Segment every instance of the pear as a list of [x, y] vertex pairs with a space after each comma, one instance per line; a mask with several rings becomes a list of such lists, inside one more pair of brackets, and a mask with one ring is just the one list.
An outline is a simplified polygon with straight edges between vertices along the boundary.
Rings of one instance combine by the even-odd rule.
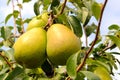
[[61, 24], [54, 24], [48, 29], [47, 34], [47, 55], [49, 60], [55, 65], [65, 65], [67, 60], [71, 55], [75, 53], [79, 50], [81, 46], [81, 42], [80, 41], [74, 33], [67, 27]]
[[36, 68], [38, 67], [45, 61], [46, 57], [46, 40], [47, 42], [46, 35], [46, 31], [41, 28], [36, 28], [32, 29], [28, 31], [19, 37], [13, 46], [14, 50], [14, 57], [16, 61], [17, 62], [21, 65], [27, 68]]
[[49, 17], [47, 12], [44, 13], [33, 18], [29, 23], [27, 29], [27, 31], [31, 29], [36, 27], [40, 27], [44, 28], [48, 21], [48, 19]]
[[94, 75], [95, 73], [99, 78], [100, 76], [100, 80], [112, 80], [112, 79], [109, 73], [105, 68], [101, 67], [97, 67], [94, 71]]

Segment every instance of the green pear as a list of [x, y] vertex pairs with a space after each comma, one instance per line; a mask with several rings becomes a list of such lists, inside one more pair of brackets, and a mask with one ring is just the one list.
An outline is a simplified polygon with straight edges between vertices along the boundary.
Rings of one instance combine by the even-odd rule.
[[50, 61], [55, 65], [65, 65], [67, 60], [71, 55], [75, 53], [80, 49], [81, 45], [80, 41], [74, 33], [67, 27], [61, 24], [54, 24], [48, 29], [47, 34], [47, 55]]
[[40, 27], [44, 28], [48, 21], [48, 19], [49, 17], [47, 12], [44, 13], [33, 18], [29, 23], [27, 29], [27, 31], [31, 29], [36, 27]]
[[33, 29], [32, 29], [28, 31], [19, 37], [15, 43], [13, 47], [14, 49], [14, 57], [16, 61], [17, 62], [21, 65], [27, 68], [36, 68], [38, 67], [45, 61], [46, 57], [46, 40], [47, 42], [46, 35], [46, 31], [41, 28], [35, 28]]
[[94, 75], [95, 73], [99, 78], [100, 76], [100, 80], [112, 80], [112, 79], [109, 73], [105, 68], [101, 67], [97, 67], [94, 71]]

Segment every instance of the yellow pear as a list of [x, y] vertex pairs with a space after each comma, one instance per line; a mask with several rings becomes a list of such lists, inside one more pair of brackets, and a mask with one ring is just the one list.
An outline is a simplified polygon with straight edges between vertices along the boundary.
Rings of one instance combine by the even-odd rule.
[[48, 21], [48, 19], [49, 17], [47, 12], [44, 13], [33, 18], [29, 23], [27, 29], [27, 31], [33, 28], [38, 27], [43, 27], [44, 28]]
[[80, 49], [81, 45], [80, 41], [74, 33], [67, 27], [61, 24], [54, 24], [48, 29], [47, 34], [47, 55], [49, 59], [53, 64], [58, 65], [65, 65], [67, 60], [71, 55], [75, 53]]
[[34, 68], [38, 67], [43, 63], [46, 58], [46, 52], [45, 54], [46, 50], [46, 40], [47, 42], [46, 35], [46, 31], [41, 28], [35, 28], [33, 29], [32, 29], [28, 31], [19, 37], [15, 43], [13, 47], [14, 49], [14, 57], [17, 62], [21, 65], [28, 68]]
[[98, 77], [100, 77], [101, 80], [112, 80], [112, 79], [109, 73], [105, 68], [101, 67], [97, 67], [94, 72]]

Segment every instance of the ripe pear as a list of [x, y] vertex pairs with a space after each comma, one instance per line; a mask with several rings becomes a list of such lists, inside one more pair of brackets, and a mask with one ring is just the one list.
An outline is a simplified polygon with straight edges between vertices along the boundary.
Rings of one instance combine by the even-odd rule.
[[14, 57], [16, 61], [17, 62], [21, 65], [27, 68], [36, 68], [38, 67], [45, 61], [46, 57], [46, 52], [45, 54], [46, 50], [46, 40], [47, 42], [46, 35], [46, 31], [41, 28], [35, 28], [33, 29], [32, 29], [28, 31], [19, 37], [13, 46], [14, 50]]
[[100, 80], [112, 80], [112, 79], [109, 73], [105, 68], [101, 67], [97, 67], [94, 71], [94, 75], [95, 73], [99, 78], [100, 76]]
[[44, 28], [48, 21], [48, 19], [49, 17], [47, 12], [46, 12], [42, 14], [37, 16], [38, 17], [34, 17], [29, 23], [27, 29], [27, 31], [33, 28], [38, 27], [43, 27]]
[[74, 33], [67, 27], [61, 24], [54, 24], [48, 29], [47, 34], [47, 55], [50, 61], [55, 65], [65, 65], [67, 60], [71, 55], [75, 53], [80, 49], [81, 45], [80, 41]]

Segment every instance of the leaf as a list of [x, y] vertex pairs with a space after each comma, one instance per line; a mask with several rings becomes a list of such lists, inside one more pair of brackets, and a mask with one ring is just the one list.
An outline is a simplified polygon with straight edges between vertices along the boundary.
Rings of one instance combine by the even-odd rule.
[[92, 6], [92, 12], [96, 19], [99, 20], [101, 11], [101, 8], [100, 4], [99, 4], [96, 2], [94, 2]]
[[49, 76], [53, 75], [54, 72], [53, 67], [52, 67], [50, 62], [48, 61], [50, 60], [46, 60], [41, 66], [42, 70], [46, 73], [47, 76]]
[[39, 1], [38, 1], [34, 3], [34, 12], [36, 16], [40, 14], [40, 13], [39, 9], [40, 5]]
[[107, 71], [111, 72], [111, 69], [109, 65], [101, 61], [97, 60], [87, 59], [87, 64], [92, 65], [100, 66], [104, 67]]
[[75, 79], [76, 80], [84, 80], [85, 77], [83, 73], [79, 72], [78, 71], [77, 76]]
[[72, 78], [74, 78], [72, 79], [76, 78], [77, 74], [76, 70], [77, 64], [77, 58], [79, 54], [79, 50], [76, 54], [74, 54], [68, 58], [66, 65], [68, 65], [66, 67], [68, 75]]
[[120, 50], [120, 38], [117, 37], [112, 35], [107, 35], [107, 37], [109, 37], [119, 48]]
[[90, 25], [92, 26], [88, 26], [84, 29], [86, 30], [86, 35], [89, 36], [94, 32], [97, 27], [95, 24]]
[[44, 10], [47, 10], [51, 2], [50, 0], [43, 0], [44, 6]]
[[84, 7], [82, 9], [82, 23], [84, 24], [86, 22], [88, 15], [88, 9]]
[[5, 25], [7, 23], [10, 18], [11, 18], [13, 14], [8, 14], [6, 18], [5, 19]]
[[9, 74], [5, 80], [9, 80], [13, 79], [24, 71], [22, 68], [18, 67], [17, 67], [10, 73]]
[[29, 23], [32, 19], [26, 19], [22, 22], [26, 23]]
[[58, 0], [52, 0], [51, 7], [50, 7], [53, 11], [54, 7], [55, 7], [59, 5], [60, 3], [60, 1]]
[[5, 79], [8, 74], [7, 73], [3, 73], [5, 74], [0, 75], [0, 80], [5, 80]]
[[7, 3], [8, 6], [11, 0], [8, 0]]
[[19, 11], [18, 10], [14, 10], [13, 13], [13, 15], [16, 19], [18, 17], [19, 13]]
[[71, 25], [74, 32], [78, 37], [81, 37], [83, 33], [82, 31], [82, 27], [79, 20], [74, 16], [68, 16], [68, 20], [70, 24]]
[[115, 24], [112, 25], [107, 28], [110, 30], [119, 30], [120, 28], [120, 26], [119, 26]]
[[23, 0], [23, 3], [32, 1], [30, 0]]
[[1, 37], [6, 41], [10, 38], [11, 34], [11, 30], [14, 28], [10, 26], [8, 27], [3, 27], [5, 26], [1, 27]]
[[86, 76], [88, 80], [101, 80], [98, 76], [93, 73], [89, 71], [79, 71], [85, 75], [85, 78]]
[[7, 39], [5, 37], [5, 31], [4, 27], [1, 27], [1, 36], [3, 39]]

